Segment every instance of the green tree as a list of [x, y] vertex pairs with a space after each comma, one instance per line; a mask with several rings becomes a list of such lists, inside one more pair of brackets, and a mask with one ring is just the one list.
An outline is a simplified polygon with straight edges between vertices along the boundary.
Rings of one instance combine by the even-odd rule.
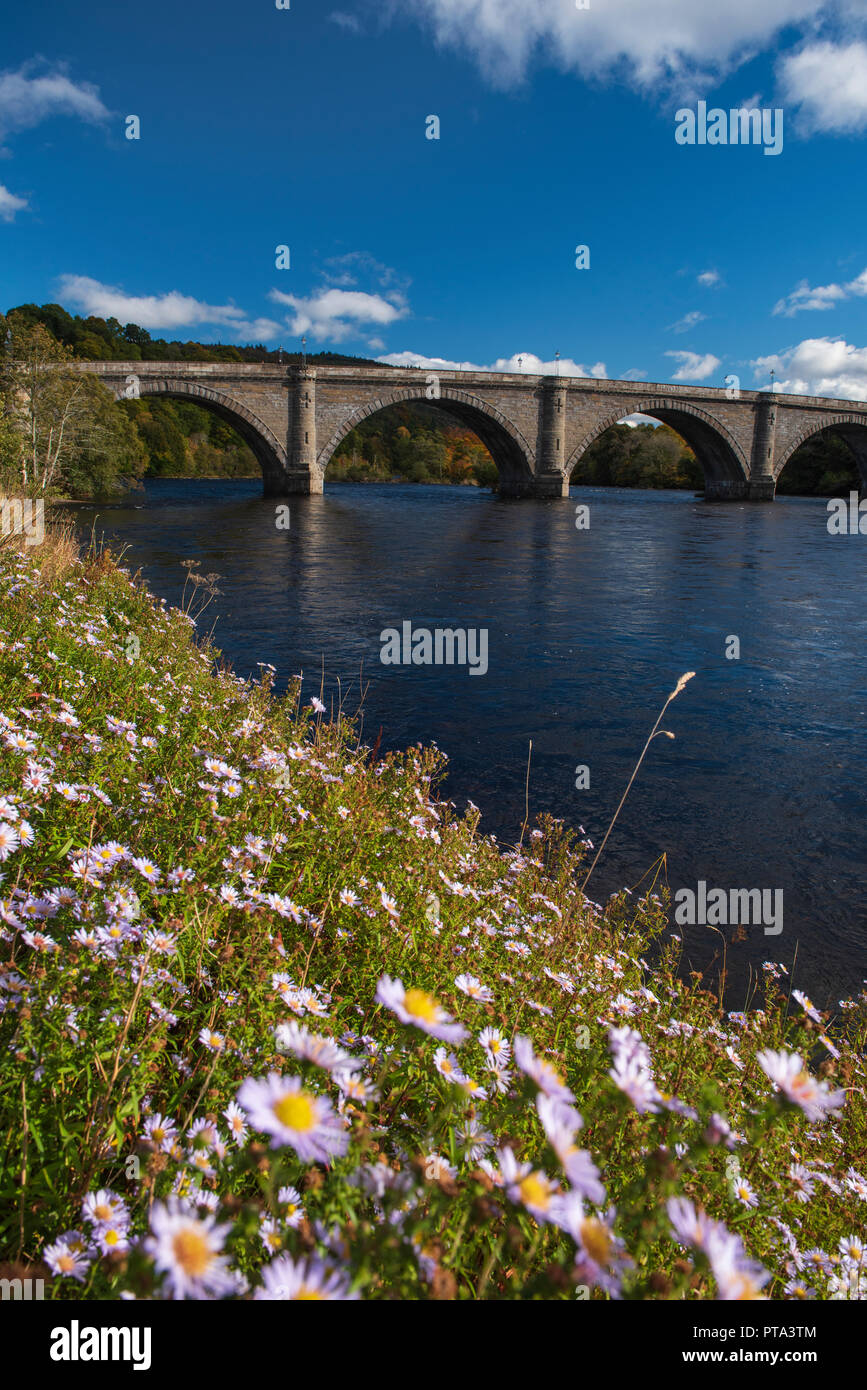
[[[4, 445], [5, 468], [14, 458], [17, 474], [16, 484], [26, 496], [47, 496], [57, 494], [88, 495], [119, 486], [122, 476], [139, 476], [145, 461], [138, 436], [118, 408], [110, 391], [96, 378], [73, 367], [70, 348], [58, 342], [41, 322], [33, 322], [27, 315], [14, 313], [0, 321], [4, 345], [0, 391], [7, 441]], [[8, 441], [10, 428], [13, 433], [11, 450]]]

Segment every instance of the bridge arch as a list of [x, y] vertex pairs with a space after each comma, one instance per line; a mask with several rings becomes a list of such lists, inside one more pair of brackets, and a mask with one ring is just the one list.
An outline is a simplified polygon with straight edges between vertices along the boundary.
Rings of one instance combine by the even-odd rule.
[[827, 432], [834, 433], [846, 443], [854, 457], [861, 480], [862, 489], [867, 489], [867, 414], [843, 413], [835, 415], [818, 417], [818, 422], [811, 422], [800, 431], [774, 462], [773, 476], [776, 483], [786, 465], [801, 446], [809, 440], [820, 434]]
[[398, 389], [354, 409], [334, 432], [317, 456], [317, 472], [323, 480], [327, 466], [343, 439], [363, 420], [394, 405], [413, 402], [439, 408], [474, 432], [489, 451], [498, 469], [501, 489], [515, 494], [529, 489], [535, 477], [535, 453], [519, 430], [505, 415], [483, 399], [449, 385], [441, 385], [439, 395], [431, 400], [422, 386]]
[[654, 398], [643, 401], [629, 401], [627, 407], [598, 421], [575, 448], [567, 461], [566, 472], [567, 479], [586, 449], [604, 432], [622, 420], [626, 414], [640, 413], [658, 420], [677, 432], [694, 452], [704, 474], [706, 484], [718, 495], [724, 491], [736, 496], [746, 494], [750, 470], [749, 463], [740, 444], [724, 424], [702, 409], [686, 401]]
[[[140, 397], [161, 396], [190, 401], [211, 411], [232, 426], [252, 451], [262, 471], [266, 490], [279, 485], [287, 470], [286, 450], [271, 429], [245, 405], [230, 395], [199, 383], [171, 378], [150, 378], [143, 375], [139, 378], [138, 391]], [[124, 388], [118, 386], [115, 390], [116, 397], [120, 400], [125, 398]]]

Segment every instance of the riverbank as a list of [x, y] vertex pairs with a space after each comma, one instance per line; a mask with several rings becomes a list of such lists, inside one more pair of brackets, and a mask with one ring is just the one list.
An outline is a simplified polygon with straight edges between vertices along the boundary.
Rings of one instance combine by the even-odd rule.
[[[679, 939], [667, 937], [664, 905], [654, 897], [597, 908], [580, 890], [588, 866], [555, 821], [525, 832], [521, 845], [505, 850], [436, 796], [443, 756], [418, 747], [384, 756], [362, 746], [339, 710], [301, 699], [297, 681], [278, 700], [267, 665], [256, 682], [238, 679], [194, 633], [204, 588], [193, 565], [182, 612], [154, 599], [104, 552], [80, 558], [49, 541], [32, 552], [0, 549], [0, 1046], [0, 1126], [5, 1137], [0, 1258], [49, 1279], [50, 1297], [185, 1296], [423, 1298], [698, 1298], [844, 1296], [860, 1279], [864, 1136], [864, 998], [844, 1008], [834, 1032], [774, 965], [766, 968], [762, 1008], [726, 1015], [700, 978], [677, 980]], [[661, 942], [660, 964], [651, 972], [643, 957], [652, 941]]]

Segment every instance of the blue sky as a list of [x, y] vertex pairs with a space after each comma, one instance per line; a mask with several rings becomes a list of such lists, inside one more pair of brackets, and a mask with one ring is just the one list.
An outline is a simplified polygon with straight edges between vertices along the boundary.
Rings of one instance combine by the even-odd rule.
[[[566, 372], [652, 380], [766, 385], [771, 366], [783, 388], [867, 400], [867, 180], [867, 7], [862, 0], [590, 1], [547, 0], [295, 0], [283, 11], [271, 0], [68, 6], [48, 1], [6, 15], [0, 76], [0, 306], [56, 300], [72, 311], [137, 321], [157, 336], [297, 346], [303, 332], [310, 351], [332, 348], [397, 361], [446, 362], [545, 370], [559, 350]], [[725, 111], [743, 105], [784, 111], [784, 149], [768, 156], [761, 145], [678, 145], [675, 112], [703, 102]], [[275, 268], [276, 246], [290, 246], [290, 269]], [[128, 115], [140, 117], [141, 139], [124, 137]], [[577, 245], [590, 246], [590, 269], [575, 267]], [[425, 138], [430, 115], [440, 118], [439, 140]]]

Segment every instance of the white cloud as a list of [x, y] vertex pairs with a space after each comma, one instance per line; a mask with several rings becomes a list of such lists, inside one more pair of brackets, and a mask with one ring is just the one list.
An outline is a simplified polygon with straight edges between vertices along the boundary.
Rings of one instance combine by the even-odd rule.
[[710, 269], [701, 273], [696, 277], [698, 283], [705, 287], [715, 287], [720, 285], [721, 281], [720, 273], [715, 269]]
[[73, 83], [60, 66], [40, 75], [28, 76], [33, 64], [26, 64], [16, 71], [10, 71], [0, 74], [0, 138], [13, 131], [30, 128], [51, 117], [59, 115], [70, 116], [92, 123], [98, 123], [108, 119], [109, 112], [100, 99], [98, 88], [90, 83]]
[[867, 267], [855, 279], [842, 285], [834, 283], [824, 286], [811, 288], [805, 279], [789, 295], [778, 301], [772, 313], [790, 317], [802, 310], [813, 310], [820, 311], [830, 309], [836, 304], [853, 296], [858, 297], [867, 295]]
[[703, 355], [693, 352], [682, 350], [668, 350], [665, 355], [676, 359], [681, 363], [672, 377], [672, 381], [703, 381], [713, 373], [721, 364], [721, 359], [709, 353]]
[[689, 312], [676, 322], [669, 326], [669, 331], [679, 333], [687, 331], [699, 323], [707, 319], [707, 315], [697, 310]]
[[340, 11], [336, 11], [328, 14], [328, 19], [339, 27], [347, 31], [354, 33], [362, 33], [362, 28], [361, 23], [355, 15]]
[[460, 361], [428, 356], [406, 350], [388, 354], [376, 359], [386, 365], [411, 367], [418, 366], [444, 370], [463, 370], [481, 372], [524, 373], [530, 375], [555, 375], [559, 374], [564, 377], [589, 377], [606, 380], [607, 374], [605, 363], [596, 362], [589, 370], [572, 359], [566, 358], [544, 360], [531, 353], [516, 353], [507, 358], [500, 358], [490, 364], [483, 365], [466, 360]]
[[784, 101], [799, 106], [807, 129], [816, 132], [852, 133], [867, 129], [867, 43], [859, 41], [843, 44], [824, 42], [813, 43], [795, 53], [786, 55], [778, 66]]
[[11, 222], [17, 212], [28, 207], [27, 200], [19, 197], [11, 192], [4, 186], [0, 184], [0, 220]]
[[661, 422], [652, 417], [636, 412], [622, 418], [617, 423], [635, 427], [639, 425], [650, 425], [657, 428]]
[[617, 0], [617, 4], [594, 0], [588, 9], [579, 10], [568, 0], [402, 0], [399, 8], [393, 0], [392, 12], [413, 12], [431, 25], [437, 42], [473, 55], [490, 83], [504, 88], [521, 81], [534, 57], [543, 56], [563, 69], [576, 71], [586, 78], [624, 76], [641, 89], [676, 80], [682, 93], [689, 79], [723, 75], [771, 44], [783, 27], [800, 24], [834, 8], [831, 0], [726, 0], [726, 4], [697, 3], [693, 0]]
[[308, 335], [315, 339], [339, 342], [358, 335], [360, 328], [370, 325], [385, 327], [408, 314], [408, 308], [398, 295], [388, 298], [362, 291], [328, 287], [307, 298], [291, 295], [275, 290], [269, 291], [269, 297], [273, 302], [288, 306], [295, 312], [287, 321], [290, 332], [297, 336]]
[[250, 319], [242, 309], [232, 304], [215, 306], [175, 291], [157, 295], [135, 296], [86, 276], [65, 275], [60, 278], [59, 291], [61, 298], [87, 314], [105, 318], [114, 317], [122, 323], [133, 322], [144, 328], [170, 331], [205, 324], [229, 327], [237, 339], [248, 338], [268, 341], [277, 338], [283, 330], [281, 324], [266, 318]]
[[843, 400], [867, 401], [867, 348], [858, 348], [841, 339], [826, 338], [807, 339], [778, 353], [754, 359], [750, 364], [754, 369], [757, 383], [766, 385], [771, 368], [777, 377], [775, 384], [778, 391], [803, 395], [823, 396]]

